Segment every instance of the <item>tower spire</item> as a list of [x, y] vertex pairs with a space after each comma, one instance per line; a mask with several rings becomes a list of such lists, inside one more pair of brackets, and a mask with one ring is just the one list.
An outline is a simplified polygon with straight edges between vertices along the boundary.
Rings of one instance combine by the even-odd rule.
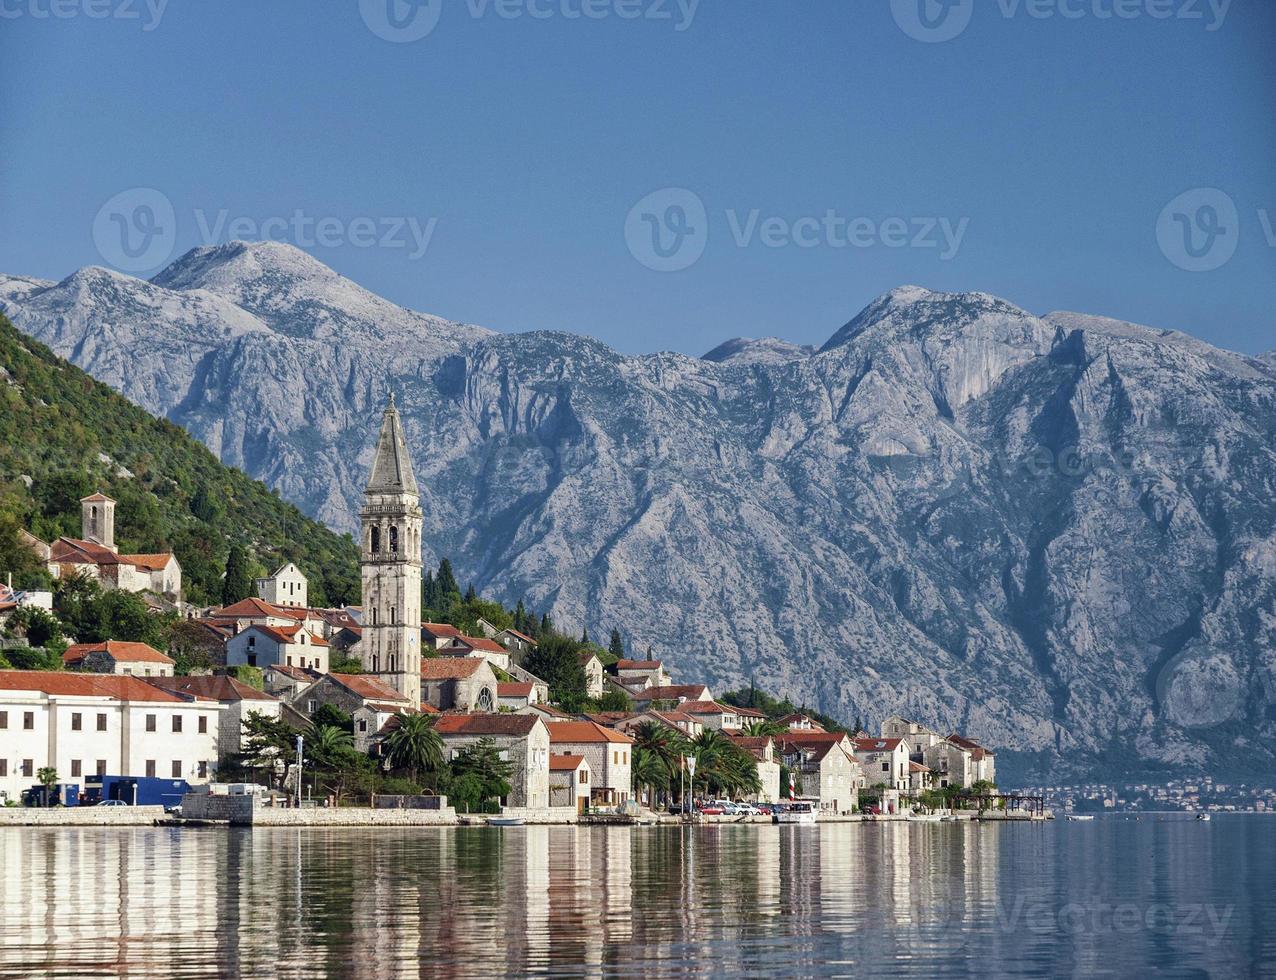
[[374, 458], [365, 490], [366, 493], [406, 493], [416, 495], [420, 492], [413, 472], [402, 424], [392, 392], [383, 414], [382, 425]]

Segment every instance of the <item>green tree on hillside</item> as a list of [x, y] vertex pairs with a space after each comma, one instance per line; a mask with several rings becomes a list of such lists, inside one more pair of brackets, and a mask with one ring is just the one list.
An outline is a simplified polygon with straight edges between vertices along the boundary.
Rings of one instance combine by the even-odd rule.
[[247, 553], [242, 546], [236, 544], [231, 547], [227, 561], [222, 585], [221, 598], [223, 606], [228, 606], [252, 595], [253, 585], [249, 570]]
[[614, 628], [611, 633], [608, 651], [615, 660], [626, 659], [626, 651], [622, 637], [618, 629]]

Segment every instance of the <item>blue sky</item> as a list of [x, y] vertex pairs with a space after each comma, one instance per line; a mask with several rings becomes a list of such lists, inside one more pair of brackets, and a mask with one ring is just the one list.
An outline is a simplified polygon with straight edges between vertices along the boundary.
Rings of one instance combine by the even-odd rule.
[[[718, 0], [570, 0], [446, 0], [414, 10], [402, 0], [170, 0], [12, 0], [0, 0], [0, 271], [59, 279], [84, 264], [120, 264], [101, 240], [103, 206], [123, 192], [146, 187], [173, 206], [166, 256], [227, 235], [231, 221], [293, 241], [361, 284], [407, 306], [503, 330], [562, 329], [591, 334], [624, 351], [670, 349], [698, 355], [733, 335], [775, 336], [818, 345], [877, 294], [901, 283], [998, 293], [1035, 312], [1073, 308], [1181, 330], [1247, 353], [1276, 348], [1276, 132], [1275, 4], [1262, 0], [981, 0], [948, 12], [926, 0], [939, 31], [966, 24], [950, 41], [918, 41], [917, 0], [789, 3]], [[388, 41], [387, 2], [408, 30], [434, 26], [417, 41]], [[422, 256], [411, 225], [432, 233]], [[301, 212], [304, 227], [266, 222]], [[304, 224], [327, 219], [325, 240]]]

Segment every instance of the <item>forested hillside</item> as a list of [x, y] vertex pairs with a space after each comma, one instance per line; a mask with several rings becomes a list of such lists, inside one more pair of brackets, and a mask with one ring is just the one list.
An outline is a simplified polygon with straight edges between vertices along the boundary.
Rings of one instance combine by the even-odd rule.
[[315, 606], [359, 602], [358, 553], [352, 540], [314, 521], [239, 470], [223, 465], [210, 451], [173, 423], [155, 418], [19, 331], [0, 315], [0, 580], [11, 571], [16, 585], [34, 585], [40, 580], [39, 565], [16, 543], [16, 531], [23, 526], [47, 542], [61, 535], [80, 536], [79, 498], [99, 489], [117, 500], [116, 543], [121, 553], [174, 551], [183, 568], [185, 596], [196, 604], [220, 602], [222, 579], [232, 545], [241, 545], [248, 554], [251, 574], [264, 573], [286, 560], [295, 561], [310, 577], [310, 599]]

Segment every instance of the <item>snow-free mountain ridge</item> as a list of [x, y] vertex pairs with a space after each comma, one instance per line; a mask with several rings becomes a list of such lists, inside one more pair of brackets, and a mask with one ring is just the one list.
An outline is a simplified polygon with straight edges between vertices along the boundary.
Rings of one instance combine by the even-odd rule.
[[879, 297], [816, 352], [775, 339], [729, 341], [701, 359], [666, 353], [626, 357], [589, 338], [559, 333], [500, 334], [395, 307], [288, 245], [235, 243], [190, 252], [149, 282], [91, 268], [56, 283], [0, 276], [0, 303], [15, 324], [142, 405], [183, 425], [220, 455], [335, 527], [352, 530], [384, 398], [395, 392], [414, 455], [431, 557], [446, 553], [481, 591], [550, 612], [558, 622], [599, 635], [622, 624], [635, 651], [651, 647], [680, 673], [726, 687], [747, 682], [870, 722], [896, 710], [977, 735], [1023, 765], [1110, 770], [1271, 768], [1276, 754], [1276, 362], [1221, 351], [1187, 336], [1069, 312], [1037, 317], [986, 293], [947, 294], [905, 286]]

